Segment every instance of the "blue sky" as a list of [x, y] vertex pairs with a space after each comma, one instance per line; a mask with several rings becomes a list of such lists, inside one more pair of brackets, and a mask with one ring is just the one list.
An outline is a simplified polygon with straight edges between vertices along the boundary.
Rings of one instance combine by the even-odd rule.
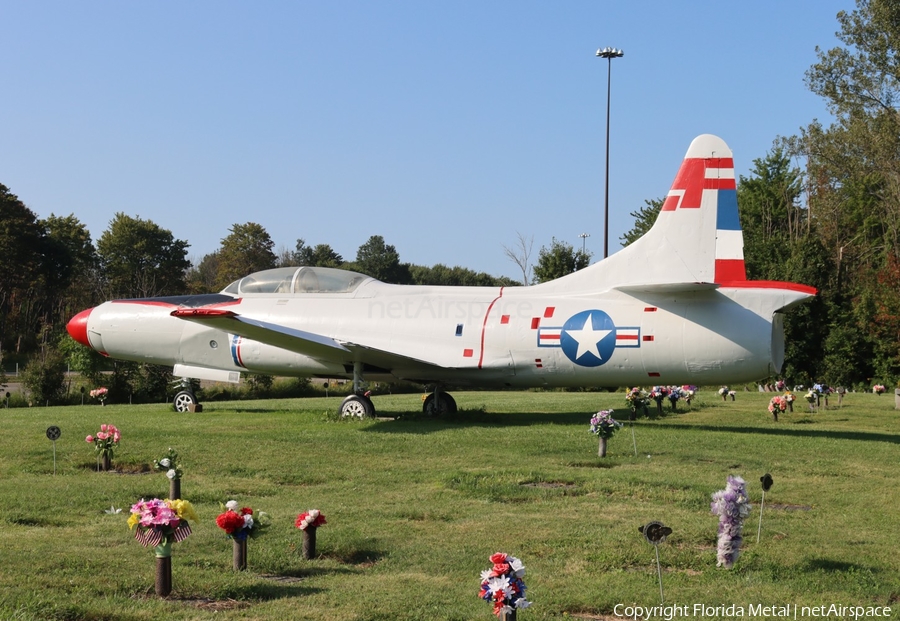
[[534, 238], [534, 255], [554, 237], [580, 247], [582, 232], [595, 259], [602, 257], [607, 61], [594, 57], [598, 47], [621, 47], [626, 55], [613, 61], [610, 148], [610, 251], [620, 249], [619, 237], [634, 224], [629, 213], [667, 192], [690, 141], [702, 132], [720, 135], [734, 151], [737, 173], [747, 175], [754, 159], [764, 157], [776, 137], [792, 135], [815, 118], [830, 119], [823, 101], [806, 90], [803, 73], [816, 61], [815, 49], [836, 46], [837, 11], [854, 9], [853, 0], [761, 0], [756, 2], [546, 1], [237, 2], [227, 1], [81, 2], [0, 0], [0, 76], [0, 180], [39, 216], [75, 214], [98, 239], [117, 211], [153, 221], [189, 243], [193, 260], [215, 250], [234, 223], [257, 222], [267, 229], [278, 249], [292, 248], [299, 237], [312, 244], [327, 243], [350, 261], [370, 235], [379, 234], [396, 247], [403, 261], [426, 265], [444, 263], [516, 278], [521, 272], [503, 253], [521, 235]]

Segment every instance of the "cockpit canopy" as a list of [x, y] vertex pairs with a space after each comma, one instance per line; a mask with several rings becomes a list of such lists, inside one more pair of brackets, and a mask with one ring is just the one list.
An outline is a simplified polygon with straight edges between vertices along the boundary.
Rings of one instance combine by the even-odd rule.
[[270, 269], [254, 273], [231, 283], [221, 292], [240, 296], [250, 294], [280, 294], [291, 295], [311, 293], [348, 293], [353, 291], [364, 281], [372, 278], [356, 272], [333, 268], [303, 266]]

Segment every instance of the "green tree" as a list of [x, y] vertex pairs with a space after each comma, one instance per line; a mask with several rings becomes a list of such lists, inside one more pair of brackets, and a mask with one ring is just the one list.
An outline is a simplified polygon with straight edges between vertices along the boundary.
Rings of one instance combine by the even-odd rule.
[[5, 186], [0, 183], [0, 349], [9, 350], [12, 343], [16, 351], [20, 350], [23, 339], [34, 341], [39, 303], [37, 295], [41, 279], [43, 241], [44, 232], [35, 214]]
[[[22, 383], [27, 390], [34, 405], [58, 404], [62, 401], [65, 394], [65, 373], [66, 367], [64, 357], [56, 348], [45, 342], [37, 353], [28, 363], [22, 373]], [[45, 330], [46, 334], [50, 330]]]
[[98, 260], [96, 250], [86, 226], [73, 215], [63, 217], [52, 215], [40, 221], [45, 232], [42, 268], [46, 290], [44, 297], [48, 312], [47, 320], [55, 324], [64, 323], [76, 313], [94, 304], [97, 300], [98, 293], [96, 285]]
[[204, 255], [200, 262], [191, 267], [186, 278], [189, 292], [196, 294], [208, 293], [218, 291], [222, 289], [219, 285], [218, 279], [219, 265], [219, 250], [214, 252]]
[[630, 212], [630, 216], [635, 219], [635, 223], [632, 229], [628, 231], [620, 237], [622, 247], [629, 245], [644, 235], [652, 227], [656, 220], [666, 198], [657, 199], [645, 200], [645, 205], [636, 211]]
[[744, 240], [744, 256], [748, 278], [764, 280], [786, 280], [785, 264], [792, 251], [792, 244], [805, 238], [808, 234], [805, 224], [806, 210], [799, 207], [802, 185], [802, 175], [797, 167], [791, 167], [790, 159], [782, 149], [775, 149], [764, 158], [755, 160], [749, 177], [740, 176], [737, 194]]
[[217, 289], [222, 289], [232, 282], [254, 272], [274, 268], [276, 264], [277, 257], [273, 251], [274, 243], [268, 233], [261, 225], [251, 222], [243, 224], [235, 224], [231, 227], [229, 235], [223, 239], [218, 255]]
[[483, 272], [477, 272], [460, 266], [448, 267], [442, 264], [437, 264], [431, 267], [411, 265], [409, 267], [413, 284], [420, 285], [465, 286], [509, 286], [521, 284], [504, 277], [497, 278]]
[[591, 253], [580, 250], [576, 251], [572, 245], [552, 238], [550, 248], [542, 247], [539, 252], [538, 260], [533, 269], [536, 284], [546, 282], [572, 273], [588, 266], [590, 262]]
[[382, 236], [373, 234], [364, 244], [359, 247], [355, 263], [353, 267], [355, 270], [387, 283], [400, 284], [408, 284], [412, 281], [408, 264], [400, 264], [399, 254], [393, 245], [386, 244]]
[[170, 231], [162, 228], [151, 221], [131, 217], [120, 212], [115, 215], [108, 228], [96, 243], [105, 298], [141, 298], [180, 294], [186, 291], [185, 275], [190, 265], [186, 257], [189, 243], [175, 239]]
[[296, 243], [296, 248], [292, 254], [293, 262], [299, 266], [308, 266], [340, 268], [344, 263], [343, 257], [339, 254], [328, 244], [319, 244], [315, 246], [310, 246], [302, 239], [298, 239]]

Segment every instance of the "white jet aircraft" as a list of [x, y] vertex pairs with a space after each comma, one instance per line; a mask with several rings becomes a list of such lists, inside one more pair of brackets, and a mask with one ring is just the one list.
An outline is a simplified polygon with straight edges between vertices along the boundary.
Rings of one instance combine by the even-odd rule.
[[[248, 275], [215, 294], [110, 301], [77, 314], [66, 327], [75, 340], [113, 358], [172, 366], [178, 377], [237, 382], [243, 373], [353, 380], [354, 392], [339, 406], [343, 415], [372, 416], [376, 408], [361, 390], [361, 381], [407, 380], [435, 388], [423, 403], [429, 414], [455, 411], [455, 401], [441, 386], [518, 387], [626, 386], [656, 384], [716, 385], [756, 380], [778, 373], [784, 359], [782, 313], [816, 293], [814, 288], [794, 283], [746, 280], [732, 153], [721, 138], [703, 134], [692, 142], [654, 226], [640, 239], [611, 256], [584, 269], [544, 284], [515, 287], [406, 286], [387, 284], [355, 272], [309, 266], [272, 269]], [[197, 399], [188, 389], [176, 395], [175, 408], [185, 412]]]

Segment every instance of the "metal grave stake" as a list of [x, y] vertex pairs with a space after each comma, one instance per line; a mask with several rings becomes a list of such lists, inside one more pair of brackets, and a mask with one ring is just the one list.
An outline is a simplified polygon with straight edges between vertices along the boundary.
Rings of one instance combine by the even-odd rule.
[[757, 539], [757, 543], [760, 543], [761, 526], [766, 492], [770, 489], [773, 483], [773, 479], [769, 473], [764, 474], [760, 479], [762, 486], [762, 499], [760, 507], [760, 512]]
[[659, 556], [658, 545], [665, 540], [665, 538], [673, 532], [671, 528], [664, 526], [661, 522], [653, 521], [643, 526], [639, 527], [639, 532], [643, 533], [646, 540], [653, 545], [655, 550], [657, 567], [660, 590], [661, 604], [664, 604], [664, 596], [661, 573], [661, 566]]
[[53, 445], [53, 470], [54, 476], [56, 473], [56, 441], [61, 435], [61, 429], [57, 426], [49, 426], [46, 431], [46, 436], [52, 441]]

